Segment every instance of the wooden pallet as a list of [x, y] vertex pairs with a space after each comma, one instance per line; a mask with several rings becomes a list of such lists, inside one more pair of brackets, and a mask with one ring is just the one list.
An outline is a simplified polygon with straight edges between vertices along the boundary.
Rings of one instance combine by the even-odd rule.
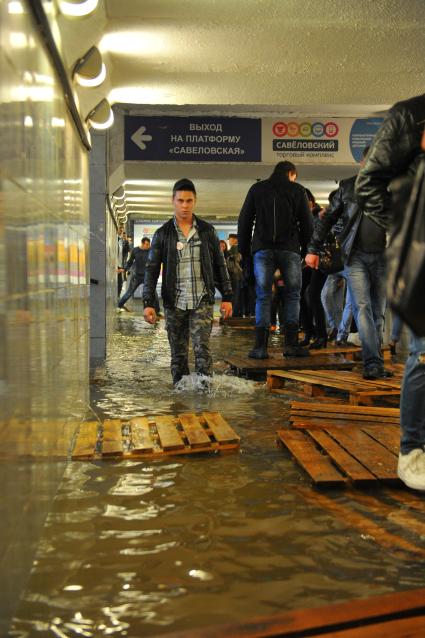
[[149, 417], [145, 416], [135, 417], [128, 421], [117, 419], [106, 419], [103, 424], [96, 422], [86, 422], [81, 425], [72, 454], [72, 460], [127, 459], [156, 459], [171, 455], [183, 455], [204, 452], [217, 452], [238, 451], [241, 439], [218, 412], [203, 412], [200, 416], [192, 413], [181, 414], [176, 417], [164, 415]]
[[344, 405], [327, 403], [304, 402], [292, 401], [290, 407], [290, 415], [289, 420], [293, 428], [310, 429], [320, 429], [330, 425], [347, 426], [372, 426], [385, 424], [398, 426], [400, 421], [400, 408], [394, 408], [367, 406]]
[[219, 322], [220, 324], [239, 328], [250, 329], [252, 330], [255, 326], [255, 317], [231, 317], [227, 319], [220, 318]]
[[291, 610], [283, 613], [252, 618], [239, 623], [205, 626], [198, 629], [178, 631], [165, 634], [163, 638], [256, 638], [263, 637], [300, 638], [305, 636], [327, 638], [377, 638], [384, 636], [391, 638], [405, 638], [425, 635], [425, 588], [351, 600], [329, 605]]
[[381, 480], [397, 480], [396, 469], [400, 437], [398, 409], [333, 404], [293, 402], [291, 406], [290, 419], [292, 430], [278, 430], [278, 443], [284, 445], [291, 453], [316, 484], [343, 483], [350, 481], [357, 482]]
[[[330, 344], [329, 343], [325, 349], [309, 350], [309, 355], [313, 357], [327, 355], [338, 355], [354, 361], [362, 361], [362, 349], [358, 346], [344, 346], [338, 347]], [[382, 348], [383, 359], [388, 362], [391, 361], [391, 355], [389, 347], [387, 346]], [[274, 354], [274, 352], [279, 352], [279, 349], [272, 347], [268, 349]]]
[[[278, 353], [274, 353], [267, 359], [262, 360], [252, 359], [245, 357], [230, 356], [223, 359], [237, 375], [243, 377], [261, 377], [266, 378], [267, 370], [291, 370], [302, 369], [306, 367], [306, 357], [284, 357], [281, 351]], [[323, 355], [308, 359], [308, 364], [311, 369], [352, 369], [355, 363], [341, 356]]]
[[401, 379], [397, 376], [388, 379], [366, 380], [358, 372], [348, 371], [310, 370], [305, 369], [297, 371], [269, 370], [267, 377], [267, 385], [270, 391], [277, 393], [287, 393], [286, 382], [297, 382], [304, 396], [325, 398], [327, 390], [332, 390], [347, 394], [350, 405], [371, 404], [374, 398], [381, 397], [400, 397]]

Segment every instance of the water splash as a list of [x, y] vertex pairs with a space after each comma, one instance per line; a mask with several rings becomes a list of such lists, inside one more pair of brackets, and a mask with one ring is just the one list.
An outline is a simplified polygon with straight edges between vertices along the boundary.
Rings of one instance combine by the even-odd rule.
[[214, 397], [218, 396], [223, 397], [227, 397], [237, 395], [251, 395], [260, 387], [255, 382], [239, 378], [226, 375], [216, 374], [211, 377], [200, 375], [194, 373], [185, 376], [178, 382], [174, 388], [174, 392], [178, 394], [187, 393], [203, 393]]

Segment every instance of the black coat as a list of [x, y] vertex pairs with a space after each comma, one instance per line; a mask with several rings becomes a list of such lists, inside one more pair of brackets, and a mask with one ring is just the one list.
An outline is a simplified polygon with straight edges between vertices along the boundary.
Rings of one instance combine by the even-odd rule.
[[341, 219], [342, 230], [338, 235], [338, 239], [341, 245], [345, 261], [348, 261], [361, 220], [362, 213], [358, 205], [355, 200], [354, 189], [356, 179], [356, 175], [351, 177], [340, 182], [339, 187], [332, 198], [329, 206], [323, 215], [322, 219], [318, 219], [315, 225], [313, 235], [307, 251], [313, 254], [319, 254], [322, 249], [326, 238], [333, 225]]
[[312, 217], [309, 207], [305, 189], [301, 185], [282, 178], [277, 186], [271, 178], [254, 183], [249, 190], [239, 216], [238, 227], [238, 248], [244, 258], [262, 249], [277, 249], [300, 253], [300, 248], [304, 253], [312, 232]]
[[397, 177], [405, 177], [415, 174], [421, 152], [420, 144], [425, 122], [425, 94], [397, 103], [389, 111], [381, 127], [375, 137], [364, 166], [360, 171], [355, 186], [355, 194], [358, 202], [367, 215], [387, 230], [391, 219], [391, 195], [388, 188], [392, 180]]
[[[162, 265], [163, 265], [161, 294], [165, 308], [174, 308], [176, 294], [177, 246], [178, 237], [173, 217], [157, 230], [153, 237], [146, 266], [143, 293], [144, 307], [155, 307], [154, 299], [156, 286]], [[233, 294], [224, 257], [220, 249], [218, 236], [213, 226], [195, 215], [198, 233], [201, 243], [201, 271], [206, 287], [208, 298], [208, 303], [213, 304], [215, 297], [215, 287], [220, 291], [223, 301], [232, 301]]]

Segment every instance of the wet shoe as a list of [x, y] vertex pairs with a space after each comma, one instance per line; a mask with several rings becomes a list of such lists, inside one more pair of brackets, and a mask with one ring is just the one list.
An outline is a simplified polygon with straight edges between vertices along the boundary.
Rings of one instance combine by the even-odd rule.
[[309, 345], [309, 349], [315, 350], [316, 349], [322, 349], [327, 347], [327, 338], [322, 337], [318, 337]]
[[384, 368], [384, 367], [376, 365], [365, 366], [363, 373], [363, 378], [368, 380], [372, 380], [390, 378], [394, 376], [393, 372]]
[[425, 453], [420, 449], [413, 449], [407, 454], [399, 454], [397, 473], [401, 481], [410, 488], [418, 490], [425, 491]]
[[348, 340], [346, 339], [337, 339], [335, 342], [335, 346], [338, 347], [347, 347], [348, 343]]
[[328, 341], [332, 341], [337, 338], [338, 330], [335, 328], [328, 333], [327, 338]]

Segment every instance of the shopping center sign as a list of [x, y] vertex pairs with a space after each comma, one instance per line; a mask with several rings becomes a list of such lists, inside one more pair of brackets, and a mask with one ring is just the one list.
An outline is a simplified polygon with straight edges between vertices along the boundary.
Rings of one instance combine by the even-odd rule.
[[358, 162], [364, 147], [369, 145], [373, 139], [384, 118], [363, 118], [359, 119], [345, 118], [308, 118], [298, 119], [286, 118], [262, 118], [262, 163], [274, 163], [281, 160], [288, 160], [298, 164], [304, 163], [315, 164], [329, 163], [334, 164], [341, 164]]

